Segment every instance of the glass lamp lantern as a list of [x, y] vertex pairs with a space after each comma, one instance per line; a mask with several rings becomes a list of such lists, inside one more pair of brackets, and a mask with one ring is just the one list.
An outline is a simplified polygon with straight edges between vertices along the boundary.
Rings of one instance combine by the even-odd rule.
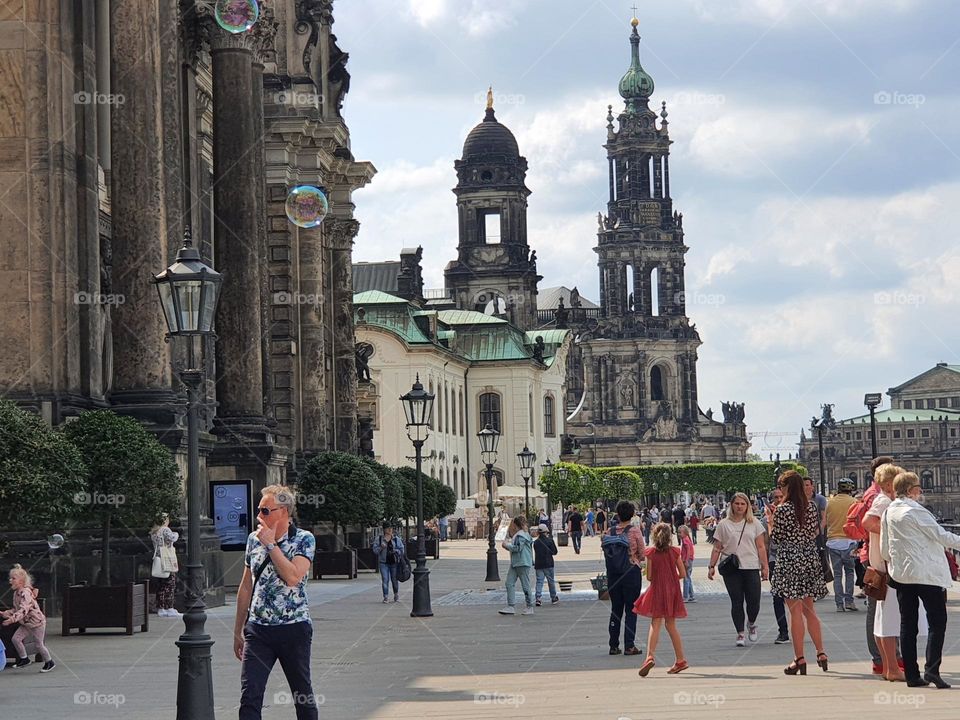
[[175, 337], [184, 336], [209, 335], [213, 333], [213, 326], [222, 280], [222, 275], [203, 263], [197, 250], [193, 246], [189, 230], [187, 230], [181, 247], [173, 264], [152, 279], [157, 287], [169, 335]]
[[530, 451], [525, 443], [523, 450], [519, 453], [517, 455], [520, 465], [522, 478], [530, 478], [532, 475], [533, 467], [536, 460], [536, 454]]
[[408, 434], [413, 440], [421, 441], [426, 439], [432, 418], [435, 395], [424, 390], [417, 373], [416, 379], [412, 387], [411, 391], [400, 397], [404, 409]]
[[487, 424], [484, 429], [478, 432], [477, 435], [481, 448], [481, 457], [484, 464], [490, 465], [494, 464], [496, 460], [498, 443], [500, 438], [500, 433]]

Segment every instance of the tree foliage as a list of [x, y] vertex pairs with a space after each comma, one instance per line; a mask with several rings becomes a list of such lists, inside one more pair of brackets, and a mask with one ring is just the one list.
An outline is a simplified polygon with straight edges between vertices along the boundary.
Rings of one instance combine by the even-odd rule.
[[50, 429], [39, 415], [21, 409], [11, 402], [0, 399], [0, 528], [63, 531], [70, 519], [76, 515], [75, 496], [85, 491], [86, 468], [79, 451], [60, 433]]
[[617, 470], [599, 475], [604, 487], [604, 495], [606, 499], [615, 500], [638, 500], [643, 494], [643, 484], [639, 475], [629, 470]]
[[[603, 477], [624, 471], [632, 472], [640, 478], [642, 494], [688, 492], [695, 495], [742, 491], [748, 494], [767, 491], [773, 487], [775, 480], [775, 464], [768, 462], [751, 463], [710, 463], [596, 468], [596, 473]], [[804, 475], [807, 471], [803, 465], [791, 462], [780, 462], [781, 472], [794, 469]]]
[[438, 490], [438, 497], [436, 511], [435, 515], [441, 516], [450, 515], [456, 512], [457, 497], [455, 491], [450, 487], [441, 483]]
[[401, 477], [396, 469], [377, 462], [369, 458], [363, 458], [364, 462], [374, 471], [381, 481], [383, 492], [384, 511], [382, 519], [394, 526], [404, 512], [404, 500], [403, 483]]
[[[541, 476], [538, 483], [540, 490], [548, 494], [551, 502], [558, 503], [564, 506], [594, 499], [602, 495], [597, 484], [597, 476], [589, 467], [573, 463], [560, 462], [553, 466], [552, 471]], [[567, 468], [567, 477], [563, 480], [557, 471], [561, 468]]]
[[378, 524], [384, 516], [384, 494], [381, 479], [369, 464], [357, 456], [340, 452], [324, 452], [313, 457], [306, 463], [298, 487], [298, 513], [301, 519], [310, 523], [328, 521], [334, 523], [334, 532], [350, 524], [369, 526]]

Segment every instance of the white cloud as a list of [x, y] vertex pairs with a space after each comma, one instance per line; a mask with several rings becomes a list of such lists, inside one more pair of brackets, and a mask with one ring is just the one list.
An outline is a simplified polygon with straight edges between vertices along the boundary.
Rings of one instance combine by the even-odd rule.
[[471, 37], [482, 37], [514, 25], [516, 21], [516, 16], [522, 8], [523, 0], [498, 0], [496, 9], [492, 9], [488, 0], [472, 0], [470, 6], [466, 7], [462, 1], [455, 3], [450, 0], [409, 0], [408, 7], [414, 19], [421, 27], [431, 28], [449, 24], [455, 17], [457, 25]]
[[921, 0], [733, 0], [733, 2], [720, 3], [715, 0], [689, 0], [700, 19], [712, 22], [743, 22], [768, 24], [774, 22], [811, 19], [811, 12], [824, 19], [836, 19], [845, 20], [859, 17], [869, 13], [873, 15], [885, 12], [905, 12], [917, 6]]
[[414, 18], [421, 26], [426, 27], [443, 18], [448, 10], [448, 0], [409, 0], [409, 9]]

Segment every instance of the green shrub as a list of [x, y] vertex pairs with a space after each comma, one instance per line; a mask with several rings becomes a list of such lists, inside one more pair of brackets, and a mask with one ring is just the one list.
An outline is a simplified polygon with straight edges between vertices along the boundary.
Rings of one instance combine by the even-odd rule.
[[310, 523], [328, 521], [333, 523], [335, 535], [342, 528], [344, 532], [343, 540], [346, 545], [345, 526], [355, 524], [366, 527], [378, 524], [384, 516], [384, 496], [382, 483], [376, 472], [362, 459], [354, 455], [340, 452], [325, 452], [312, 457], [305, 466], [298, 487], [298, 497], [305, 501], [298, 504], [298, 513], [301, 519]]

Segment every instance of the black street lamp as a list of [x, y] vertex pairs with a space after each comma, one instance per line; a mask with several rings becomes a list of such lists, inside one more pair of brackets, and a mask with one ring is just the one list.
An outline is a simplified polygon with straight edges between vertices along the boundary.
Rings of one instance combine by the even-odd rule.
[[877, 428], [875, 414], [875, 410], [882, 402], [882, 393], [867, 393], [864, 398], [864, 404], [869, 409], [871, 426], [871, 440], [872, 460], [878, 456], [878, 447]]
[[488, 424], [477, 435], [481, 449], [481, 458], [486, 467], [485, 471], [488, 491], [488, 516], [489, 520], [486, 581], [500, 581], [498, 568], [497, 551], [495, 547], [494, 532], [493, 467], [497, 457], [497, 449], [500, 433]]
[[521, 474], [524, 481], [525, 500], [524, 507], [524, 515], [527, 519], [529, 524], [530, 515], [529, 508], [529, 482], [534, 471], [534, 464], [536, 460], [536, 454], [530, 451], [525, 443], [523, 450], [517, 456], [520, 464]]
[[423, 505], [422, 466], [422, 447], [429, 434], [435, 395], [424, 390], [418, 374], [410, 392], [401, 397], [406, 417], [407, 433], [415, 448], [415, 454], [417, 485], [417, 547], [416, 566], [413, 572], [414, 583], [412, 617], [432, 617], [429, 583], [429, 571], [426, 564]]
[[201, 386], [204, 377], [202, 360], [197, 362], [193, 339], [214, 336], [213, 325], [222, 279], [220, 274], [203, 263], [187, 228], [174, 264], [154, 277], [168, 329], [168, 337], [183, 337], [187, 339], [188, 367], [178, 374], [187, 389], [188, 453], [187, 492], [187, 561], [185, 631], [175, 643], [180, 648], [177, 699], [177, 720], [214, 720], [214, 707], [211, 663], [213, 639], [205, 632], [204, 571], [200, 558], [200, 522], [201, 482], [199, 466], [199, 430], [197, 414]]
[[[541, 467], [541, 476], [551, 477], [554, 469], [554, 465], [548, 457]], [[553, 508], [549, 491], [547, 493], [547, 504], [548, 524], [552, 525]]]

